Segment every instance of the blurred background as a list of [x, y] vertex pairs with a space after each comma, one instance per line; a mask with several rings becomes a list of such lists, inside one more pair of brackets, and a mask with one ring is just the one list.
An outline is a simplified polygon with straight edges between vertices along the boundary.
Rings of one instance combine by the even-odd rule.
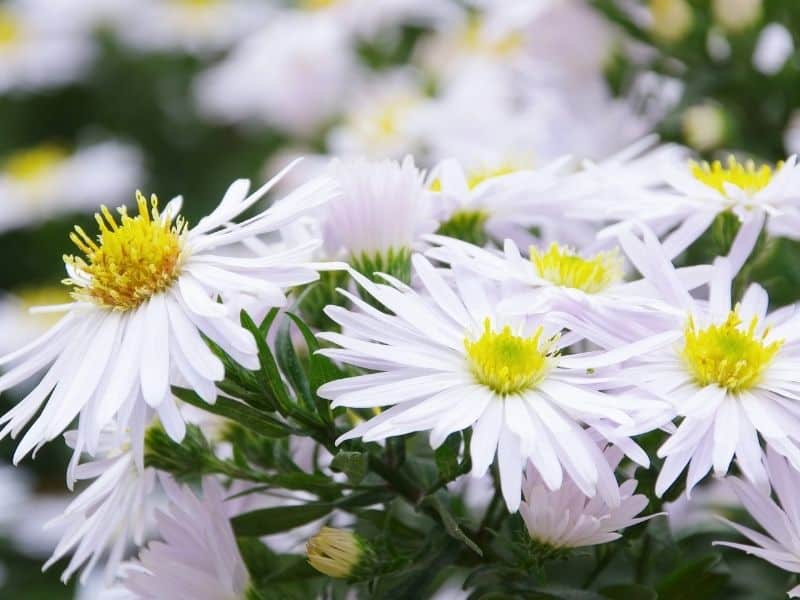
[[[217, 202], [233, 178], [246, 177], [260, 182], [298, 155], [307, 157], [285, 180], [284, 189], [322, 169], [331, 156], [363, 155], [375, 158], [400, 158], [409, 152], [426, 169], [445, 158], [457, 158], [478, 178], [544, 163], [567, 153], [587, 161], [603, 159], [654, 131], [664, 140], [684, 143], [708, 159], [734, 151], [772, 162], [800, 150], [800, 1], [787, 0], [301, 0], [23, 0], [0, 2], [0, 354], [17, 347], [47, 327], [49, 318], [27, 314], [30, 305], [65, 301], [62, 254], [73, 252], [67, 235], [76, 223], [93, 232], [93, 212], [101, 205], [131, 204], [137, 188], [166, 200], [181, 193], [190, 224]], [[50, 599], [98, 597], [94, 581], [82, 589], [59, 582], [59, 564], [42, 576], [40, 566], [53, 549], [60, 533], [41, 529], [68, 504], [64, 481], [67, 452], [52, 444], [20, 468], [0, 467], [0, 598]], [[761, 278], [780, 305], [798, 298], [800, 285], [800, 251], [786, 240], [775, 264], [763, 265]], [[9, 457], [11, 444], [2, 443], [0, 456]], [[3, 410], [16, 399], [7, 394]]]

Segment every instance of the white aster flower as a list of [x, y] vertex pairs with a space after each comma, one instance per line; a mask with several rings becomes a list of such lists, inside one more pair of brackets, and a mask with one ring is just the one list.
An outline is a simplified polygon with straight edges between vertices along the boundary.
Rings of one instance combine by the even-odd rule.
[[[621, 530], [649, 519], [656, 515], [636, 517], [649, 503], [646, 495], [634, 494], [637, 484], [635, 479], [627, 480], [619, 486], [619, 505], [609, 506], [600, 496], [588, 497], [570, 480], [565, 481], [557, 491], [549, 489], [533, 465], [528, 465], [523, 485], [524, 499], [519, 508], [528, 533], [535, 542], [553, 550], [582, 547], [608, 543], [621, 537]], [[612, 469], [616, 468], [623, 454], [612, 450], [605, 453]]]
[[131, 146], [117, 142], [106, 142], [79, 149], [71, 153], [56, 145], [44, 144], [17, 151], [0, 160], [0, 197], [4, 197], [4, 208], [0, 216], [0, 231], [36, 224], [54, 216], [92, 210], [102, 203], [121, 203], [127, 198], [129, 191], [140, 183], [143, 176], [142, 161], [139, 151]]
[[799, 193], [800, 169], [797, 165], [796, 156], [792, 156], [774, 168], [766, 164], [758, 166], [752, 161], [740, 163], [731, 155], [726, 162], [700, 163], [689, 161], [688, 165], [676, 163], [664, 165], [659, 172], [671, 189], [654, 191], [640, 188], [634, 183], [626, 195], [641, 193], [647, 201], [637, 204], [628, 202], [618, 207], [623, 213], [628, 211], [629, 219], [652, 224], [655, 230], [665, 231], [674, 228], [664, 239], [664, 248], [670, 258], [677, 256], [706, 231], [718, 215], [730, 211], [739, 219], [741, 226], [731, 246], [728, 256], [734, 271], [738, 271], [752, 252], [767, 217], [794, 224], [800, 223]]
[[339, 155], [367, 156], [377, 158], [398, 158], [421, 149], [421, 134], [419, 121], [419, 111], [428, 101], [419, 76], [407, 71], [394, 71], [387, 76], [377, 77], [371, 80], [362, 88], [357, 90], [348, 106], [343, 122], [332, 129], [327, 136], [327, 144], [332, 154]]
[[[765, 532], [763, 533], [725, 519], [721, 519], [749, 540], [751, 544], [718, 541], [713, 544], [731, 547], [758, 557], [786, 571], [793, 573], [800, 573], [800, 501], [796, 492], [800, 487], [800, 473], [775, 452], [767, 452], [767, 461], [769, 476], [777, 501], [773, 500], [768, 493], [752, 484], [734, 477], [727, 478], [740, 501]], [[787, 592], [788, 597], [800, 597], [800, 584]]]
[[44, 565], [45, 570], [68, 555], [69, 562], [61, 578], [65, 582], [81, 568], [80, 582], [85, 583], [100, 559], [105, 557], [105, 583], [110, 583], [114, 577], [129, 545], [141, 546], [153, 521], [153, 512], [159, 501], [156, 490], [156, 470], [142, 465], [142, 443], [131, 445], [132, 440], [118, 432], [107, 430], [102, 433], [98, 448], [101, 458], [79, 464], [81, 448], [74, 445], [78, 442], [77, 432], [69, 432], [65, 438], [76, 449], [68, 471], [68, 482], [71, 489], [74, 481], [93, 480], [67, 507], [61, 515], [45, 524], [45, 529], [63, 529], [63, 534], [51, 557]]
[[254, 31], [267, 22], [274, 11], [267, 3], [257, 0], [137, 0], [133, 2], [128, 1], [112, 15], [111, 25], [116, 35], [126, 44], [140, 51], [181, 51], [192, 54], [206, 54], [226, 49], [246, 35]]
[[153, 541], [140, 554], [138, 560], [123, 566], [122, 584], [136, 599], [149, 600], [168, 598], [175, 600], [243, 600], [250, 584], [248, 572], [236, 544], [222, 487], [215, 479], [208, 477], [203, 479], [201, 499], [186, 486], [181, 488], [171, 478], [163, 477], [160, 481], [170, 501], [169, 511], [157, 513], [157, 522], [163, 541]]
[[13, 1], [0, 5], [0, 93], [16, 90], [29, 91], [65, 85], [81, 78], [87, 71], [95, 55], [95, 48], [88, 31], [70, 26], [71, 21], [52, 19], [44, 3]]
[[297, 136], [310, 136], [336, 115], [345, 102], [356, 71], [354, 54], [348, 44], [348, 37], [330, 21], [317, 16], [287, 11], [274, 18], [265, 28], [242, 41], [227, 58], [200, 75], [195, 84], [195, 97], [201, 112], [211, 119], [232, 123], [247, 122], [262, 123]]
[[[787, 458], [800, 471], [800, 419], [795, 405], [799, 399], [797, 375], [800, 355], [800, 332], [792, 306], [767, 314], [768, 300], [766, 292], [757, 284], [750, 285], [739, 304], [731, 305], [732, 270], [725, 258], [716, 260], [712, 273], [708, 303], [696, 301], [678, 284], [673, 271], [667, 270], [658, 275], [672, 291], [671, 302], [681, 309], [670, 330], [661, 333], [667, 338], [661, 347], [639, 355], [626, 366], [624, 371], [630, 382], [670, 402], [681, 421], [677, 429], [657, 452], [665, 460], [656, 484], [656, 493], [660, 495], [668, 489], [688, 464], [687, 487], [688, 492], [713, 468], [716, 476], [726, 475], [734, 455], [743, 474], [758, 485], [766, 485], [759, 436], [770, 447]], [[627, 232], [619, 238], [628, 255], [647, 253], [637, 239]], [[650, 256], [651, 263], [659, 257]]]
[[610, 395], [598, 390], [622, 385], [612, 373], [593, 369], [609, 365], [616, 359], [606, 355], [598, 361], [591, 355], [560, 355], [559, 327], [498, 314], [496, 309], [500, 288], [485, 286], [467, 273], [456, 273], [454, 290], [421, 254], [413, 257], [416, 277], [427, 294], [423, 296], [389, 277], [391, 285], [375, 284], [354, 272], [353, 277], [374, 299], [394, 314], [386, 314], [344, 291], [359, 310], [353, 312], [330, 305], [325, 312], [348, 333], [321, 333], [320, 337], [341, 347], [320, 351], [336, 360], [377, 372], [334, 381], [319, 388], [320, 395], [333, 401], [333, 405], [356, 408], [392, 406], [377, 416], [359, 425], [339, 439], [361, 438], [369, 442], [414, 432], [429, 431], [431, 446], [438, 447], [450, 433], [472, 427], [471, 455], [474, 477], [484, 475], [497, 454], [503, 496], [510, 511], [519, 506], [523, 463], [530, 458], [551, 490], [560, 488], [564, 470], [587, 496], [599, 492], [611, 506], [620, 502], [611, 470], [582, 424], [591, 424], [643, 465], [649, 463], [643, 452], [629, 439], [616, 436], [613, 424], [633, 424], [632, 414], [657, 408], [645, 399]]
[[[217, 394], [214, 382], [224, 378], [224, 365], [203, 340], [206, 335], [247, 369], [258, 366], [256, 342], [224, 301], [249, 295], [266, 306], [282, 306], [286, 301], [284, 290], [317, 279], [316, 266], [303, 261], [314, 241], [307, 245], [263, 256], [243, 257], [224, 254], [241, 242], [278, 229], [336, 194], [329, 180], [310, 182], [271, 208], [235, 225], [231, 222], [260, 199], [281, 175], [248, 197], [249, 181], [240, 180], [231, 185], [218, 207], [191, 228], [177, 213], [180, 202], [172, 202], [159, 212], [156, 198], [138, 197], [139, 214], [133, 217], [121, 208], [119, 222], [106, 207], [96, 218], [101, 234], [94, 240], [78, 227], [70, 238], [87, 257], [65, 257], [74, 302], [49, 309], [66, 312], [65, 316], [45, 334], [19, 350], [0, 358], [0, 363], [9, 369], [0, 379], [0, 390], [6, 390], [43, 372], [39, 385], [0, 419], [5, 426], [0, 435], [16, 435], [34, 419], [13, 456], [17, 462], [31, 450], [55, 438], [79, 415], [79, 445], [93, 455], [101, 429], [116, 418], [118, 428], [125, 429], [140, 403], [155, 408], [166, 431], [174, 440], [181, 440], [186, 429], [170, 391], [170, 383], [185, 382], [208, 402], [213, 402]], [[133, 439], [143, 436], [143, 427], [131, 432]]]
[[361, 266], [371, 265], [378, 266], [367, 272], [389, 268], [394, 259], [407, 262], [413, 248], [424, 234], [432, 232], [437, 226], [431, 216], [423, 185], [424, 174], [415, 167], [413, 159], [409, 156], [401, 162], [386, 160], [377, 163], [360, 159], [337, 159], [330, 166], [330, 175], [340, 188], [340, 194], [326, 206], [322, 222], [322, 230], [326, 251], [330, 257], [344, 256], [353, 264]]
[[[503, 254], [442, 236], [428, 236], [428, 240], [439, 246], [426, 251], [430, 257], [452, 265], [460, 265], [481, 276], [508, 284], [498, 308], [501, 313], [516, 315], [541, 314], [556, 310], [572, 315], [584, 324], [594, 323], [593, 331], [586, 336], [604, 346], [612, 345], [598, 331], [606, 331], [620, 341], [637, 339], [649, 329], [654, 330], [673, 322], [675, 309], [661, 298], [660, 286], [653, 285], [652, 281], [660, 274], [652, 268], [652, 261], [644, 262], [641, 254], [634, 254], [634, 265], [650, 277], [626, 282], [624, 256], [617, 247], [600, 251], [580, 252], [571, 247], [552, 242], [545, 251], [531, 245], [528, 257], [523, 256], [512, 240], [505, 240]], [[710, 266], [702, 265], [675, 270], [674, 275], [683, 289], [692, 290], [708, 282], [711, 274]], [[648, 256], [658, 256], [660, 246], [655, 238], [644, 240]]]

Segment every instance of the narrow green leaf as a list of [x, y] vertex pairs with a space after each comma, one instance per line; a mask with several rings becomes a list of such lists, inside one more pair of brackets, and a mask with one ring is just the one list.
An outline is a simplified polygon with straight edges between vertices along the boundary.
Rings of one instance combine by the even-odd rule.
[[286, 321], [280, 328], [277, 335], [275, 345], [278, 364], [283, 374], [288, 380], [296, 395], [310, 411], [314, 409], [314, 402], [306, 372], [295, 350], [290, 333], [290, 322]]
[[448, 436], [444, 443], [435, 450], [435, 462], [441, 478], [444, 482], [449, 482], [456, 478], [460, 473], [458, 455], [461, 444], [461, 434], [457, 432]]
[[461, 542], [480, 556], [483, 556], [483, 553], [479, 546], [466, 535], [461, 528], [454, 517], [443, 503], [438, 496], [429, 496], [424, 501], [433, 508], [441, 518], [443, 524], [448, 535]]
[[280, 506], [256, 510], [239, 515], [232, 519], [232, 525], [236, 535], [258, 537], [290, 530], [324, 517], [330, 513], [333, 507], [330, 503], [308, 503], [294, 506]]
[[290, 412], [291, 400], [279, 371], [274, 357], [267, 343], [265, 335], [246, 312], [242, 310], [241, 317], [242, 325], [252, 333], [255, 339], [257, 346], [261, 372], [266, 384], [272, 391], [276, 399], [279, 412], [285, 415]]
[[210, 404], [198, 396], [194, 391], [184, 388], [173, 386], [172, 391], [174, 395], [183, 401], [206, 411], [232, 420], [253, 432], [266, 437], [275, 438], [286, 437], [295, 430], [270, 415], [255, 409], [239, 401], [223, 396], [219, 396], [214, 404]]

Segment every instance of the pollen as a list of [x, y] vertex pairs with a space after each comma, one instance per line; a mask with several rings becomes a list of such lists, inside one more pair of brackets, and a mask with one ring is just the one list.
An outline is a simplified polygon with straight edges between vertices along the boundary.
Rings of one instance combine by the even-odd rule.
[[[44, 144], [14, 153], [5, 160], [3, 168], [6, 174], [15, 180], [27, 182], [34, 182], [60, 164], [67, 158], [68, 154], [62, 147], [52, 144]], [[2, 18], [0, 14], [0, 44], [2, 41]]]
[[736, 310], [730, 312], [723, 323], [711, 325], [704, 329], [698, 330], [690, 317], [685, 332], [685, 344], [681, 355], [696, 383], [702, 386], [716, 384], [733, 393], [749, 390], [760, 382], [765, 371], [783, 344], [782, 339], [767, 343], [768, 328], [760, 336], [756, 332], [758, 321], [755, 316], [745, 328], [739, 315]]
[[477, 340], [465, 339], [464, 344], [472, 374], [477, 382], [488, 387], [497, 394], [504, 396], [515, 394], [533, 388], [543, 380], [554, 364], [556, 354], [553, 350], [554, 338], [543, 339], [544, 330], [541, 326], [529, 337], [524, 337], [513, 334], [510, 327], [506, 325], [499, 333], [492, 330], [489, 318], [484, 321], [484, 331]]
[[776, 172], [780, 169], [783, 163], [778, 163], [774, 169], [768, 165], [757, 166], [751, 159], [741, 164], [733, 156], [729, 156], [725, 167], [721, 161], [714, 161], [710, 163], [704, 161], [700, 163], [690, 161], [689, 165], [691, 173], [695, 179], [727, 196], [725, 184], [732, 184], [746, 192], [751, 193], [757, 192], [767, 186]]
[[185, 255], [184, 240], [189, 227], [180, 215], [174, 222], [171, 216], [159, 213], [157, 196], [152, 195], [149, 206], [146, 198], [137, 191], [138, 216], [129, 216], [125, 207], [118, 208], [119, 222], [104, 205], [95, 217], [100, 231], [96, 242], [77, 226], [69, 238], [87, 257], [64, 256], [64, 261], [76, 271], [81, 282], [65, 278], [64, 284], [75, 286], [72, 293], [77, 300], [87, 300], [104, 307], [122, 311], [134, 309], [152, 296], [169, 288], [178, 277]]
[[621, 281], [624, 275], [623, 266], [623, 261], [616, 249], [610, 251], [600, 252], [589, 258], [582, 257], [569, 247], [562, 247], [553, 242], [545, 253], [534, 247], [530, 247], [530, 259], [540, 277], [558, 286], [577, 289], [590, 294], [602, 292], [610, 286]]

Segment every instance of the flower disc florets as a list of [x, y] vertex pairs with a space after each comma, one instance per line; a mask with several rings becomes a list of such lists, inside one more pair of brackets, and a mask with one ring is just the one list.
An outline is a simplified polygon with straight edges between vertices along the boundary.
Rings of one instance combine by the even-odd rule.
[[105, 206], [95, 216], [100, 232], [96, 243], [78, 226], [69, 237], [86, 256], [86, 260], [80, 257], [65, 256], [63, 261], [88, 279], [88, 284], [67, 278], [63, 283], [74, 286], [73, 295], [76, 299], [87, 300], [104, 307], [116, 310], [129, 310], [137, 307], [152, 296], [169, 288], [180, 274], [180, 268], [185, 257], [184, 243], [187, 227], [185, 220], [179, 216], [174, 221], [171, 214], [159, 214], [157, 197], [152, 195], [149, 210], [147, 201], [141, 193], [137, 193], [138, 215], [130, 217], [125, 207], [119, 208], [120, 222], [116, 221], [114, 216]]
[[534, 247], [530, 247], [530, 259], [534, 266], [538, 276], [558, 286], [577, 289], [590, 294], [599, 293], [623, 279], [623, 261], [616, 250], [600, 252], [589, 258], [582, 257], [570, 248], [560, 246], [553, 242], [545, 253]]

